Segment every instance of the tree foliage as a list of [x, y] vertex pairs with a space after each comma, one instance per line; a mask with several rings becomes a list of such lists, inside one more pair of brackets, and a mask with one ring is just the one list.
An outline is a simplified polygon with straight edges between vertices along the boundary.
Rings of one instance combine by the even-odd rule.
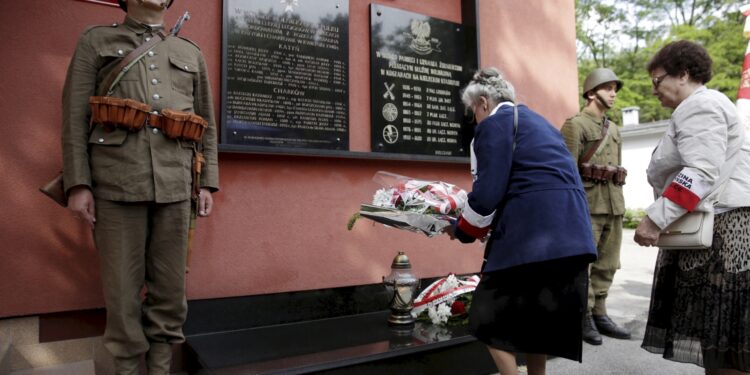
[[610, 67], [625, 84], [619, 93], [615, 107], [609, 114], [621, 125], [621, 109], [634, 106], [640, 107], [640, 122], [649, 122], [668, 118], [671, 112], [663, 108], [653, 95], [650, 78], [645, 68], [649, 60], [661, 47], [672, 41], [685, 39], [697, 42], [706, 47], [713, 60], [714, 77], [706, 86], [724, 92], [732, 101], [736, 98], [747, 41], [742, 35], [744, 18], [739, 11], [737, 1], [721, 0], [576, 0], [576, 28], [578, 48], [579, 82], [583, 82], [586, 75], [595, 67]]

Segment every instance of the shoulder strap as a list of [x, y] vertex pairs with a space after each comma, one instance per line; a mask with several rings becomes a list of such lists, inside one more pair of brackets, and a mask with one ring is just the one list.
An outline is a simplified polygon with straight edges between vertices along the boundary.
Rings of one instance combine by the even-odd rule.
[[610, 121], [608, 120], [605, 115], [603, 123], [601, 138], [595, 143], [589, 147], [587, 152], [582, 159], [579, 160], [579, 165], [583, 163], [587, 163], [598, 149], [607, 134]]
[[[165, 39], [169, 36], [177, 36], [185, 22], [191, 18], [187, 10], [178, 20], [173, 28], [166, 34], [163, 29], [157, 32], [158, 38], [153, 38], [147, 42], [141, 45], [123, 58], [117, 65], [107, 76], [100, 87], [100, 95], [111, 95], [114, 88], [125, 73], [136, 63], [151, 49], [157, 44]], [[107, 92], [101, 92], [106, 88]]]
[[157, 34], [160, 38], [153, 38], [147, 42], [142, 44], [123, 58], [107, 76], [100, 87], [99, 92], [102, 95], [111, 95], [114, 88], [125, 73], [154, 47], [160, 42], [167, 38], [168, 34], [165, 34], [163, 30], [160, 30]]

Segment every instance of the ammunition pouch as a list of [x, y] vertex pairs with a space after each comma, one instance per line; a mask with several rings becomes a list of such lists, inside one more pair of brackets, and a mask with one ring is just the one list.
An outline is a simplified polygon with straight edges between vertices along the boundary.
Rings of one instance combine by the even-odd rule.
[[91, 120], [93, 124], [98, 124], [110, 131], [118, 128], [133, 132], [139, 131], [146, 125], [161, 129], [163, 134], [169, 138], [189, 141], [200, 142], [208, 126], [208, 122], [196, 114], [165, 109], [160, 113], [153, 111], [150, 105], [133, 100], [106, 96], [91, 96], [89, 100], [91, 111]]
[[621, 166], [601, 165], [589, 163], [581, 163], [579, 169], [581, 176], [584, 181], [590, 181], [595, 183], [604, 184], [611, 182], [617, 185], [624, 185], [627, 174], [627, 170]]
[[621, 166], [617, 166], [617, 171], [614, 177], [613, 182], [617, 185], [621, 186], [625, 184], [627, 174], [627, 170], [623, 167]]
[[89, 101], [91, 109], [91, 121], [102, 126], [109, 131], [119, 128], [134, 132], [139, 131], [144, 125], [151, 109], [149, 105], [130, 99], [126, 99], [104, 96], [90, 96]]

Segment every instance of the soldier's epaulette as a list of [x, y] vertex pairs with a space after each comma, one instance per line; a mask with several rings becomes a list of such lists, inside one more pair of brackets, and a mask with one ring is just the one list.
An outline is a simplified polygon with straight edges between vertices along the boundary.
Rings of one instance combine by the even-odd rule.
[[189, 39], [185, 37], [177, 35], [177, 37], [184, 40], [188, 42], [194, 46], [199, 50], [200, 50], [200, 48], [197, 43], [196, 43]]
[[115, 28], [119, 26], [120, 24], [116, 22], [114, 22], [110, 24], [98, 25], [93, 25], [89, 26], [84, 30], [83, 34], [85, 34], [89, 32], [94, 29], [99, 28]]

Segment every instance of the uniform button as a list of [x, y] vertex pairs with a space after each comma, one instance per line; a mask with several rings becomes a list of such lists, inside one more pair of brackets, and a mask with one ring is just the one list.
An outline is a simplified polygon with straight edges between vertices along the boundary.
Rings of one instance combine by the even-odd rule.
[[152, 78], [151, 83], [154, 85], [158, 84], [158, 80], [157, 79], [153, 79]]
[[154, 64], [150, 64], [149, 67], [150, 70], [154, 70], [156, 69], [156, 65]]
[[184, 65], [184, 70], [189, 71], [189, 67], [186, 65], [185, 67]]
[[99, 143], [103, 143], [104, 141], [104, 139], [103, 138], [99, 138], [98, 141]]
[[118, 55], [123, 55], [124, 51], [120, 49], [117, 51]]
[[145, 40], [147, 42], [151, 40], [151, 37], [146, 37]]
[[157, 128], [153, 128], [152, 130], [153, 134], [158, 134], [158, 130]]
[[161, 98], [159, 94], [155, 94], [152, 96], [154, 100], [157, 100]]
[[149, 51], [148, 54], [149, 57], [153, 57], [154, 56], [154, 52], [153, 51]]

